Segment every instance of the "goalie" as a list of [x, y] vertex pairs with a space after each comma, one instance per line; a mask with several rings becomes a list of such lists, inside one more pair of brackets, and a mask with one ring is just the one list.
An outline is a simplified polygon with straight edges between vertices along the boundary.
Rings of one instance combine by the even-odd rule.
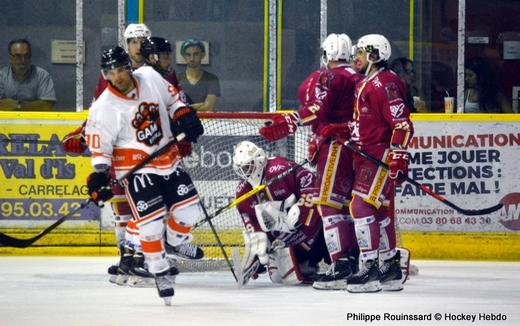
[[236, 146], [233, 156], [233, 168], [242, 180], [237, 187], [236, 194], [237, 198], [289, 169], [294, 168], [291, 173], [237, 205], [238, 210], [245, 226], [244, 236], [245, 244], [244, 255], [240, 258], [235, 255], [234, 262], [238, 272], [239, 286], [246, 284], [250, 279], [267, 270], [273, 283], [288, 285], [295, 285], [303, 283], [311, 283], [316, 279], [319, 262], [323, 260], [330, 265], [330, 259], [323, 236], [323, 230], [321, 218], [311, 201], [312, 188], [314, 184], [314, 175], [309, 171], [282, 157], [267, 157], [265, 151], [250, 141], [242, 141]]

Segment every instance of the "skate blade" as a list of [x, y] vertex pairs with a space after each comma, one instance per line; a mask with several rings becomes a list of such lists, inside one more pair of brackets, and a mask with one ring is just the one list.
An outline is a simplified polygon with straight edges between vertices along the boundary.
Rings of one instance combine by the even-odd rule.
[[381, 290], [381, 286], [379, 281], [374, 281], [364, 284], [348, 284], [347, 287], [347, 291], [351, 293], [369, 293], [380, 292]]
[[394, 280], [382, 283], [381, 284], [381, 289], [384, 291], [399, 291], [403, 290], [403, 283], [401, 279], [397, 280]]
[[174, 297], [163, 297], [164, 303], [167, 306], [171, 306], [172, 298]]
[[125, 286], [127, 284], [128, 278], [130, 276], [126, 275], [120, 275], [122, 274], [118, 275], [117, 276], [115, 283], [120, 286]]
[[321, 290], [346, 290], [347, 288], [347, 283], [345, 279], [341, 280], [339, 280], [327, 282], [321, 282], [315, 281], [312, 285], [314, 289]]
[[154, 278], [147, 278], [135, 276], [130, 276], [128, 279], [127, 284], [129, 287], [142, 288], [154, 288], [156, 287]]
[[109, 278], [109, 282], [113, 284], [117, 284], [117, 275], [111, 275]]

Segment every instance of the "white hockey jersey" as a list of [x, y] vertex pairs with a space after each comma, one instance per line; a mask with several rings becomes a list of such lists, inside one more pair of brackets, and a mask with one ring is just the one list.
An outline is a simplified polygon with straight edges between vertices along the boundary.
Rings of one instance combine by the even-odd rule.
[[[85, 134], [92, 157], [91, 162], [93, 166], [100, 164], [113, 165], [118, 179], [140, 162], [172, 140], [173, 136], [170, 127], [170, 120], [176, 110], [187, 105], [185, 100], [179, 90], [170, 84], [150, 66], [140, 68], [133, 72], [135, 89], [133, 98], [123, 95], [110, 84], [93, 104], [90, 109], [87, 121]], [[171, 174], [175, 169], [180, 158], [177, 147], [173, 146], [171, 150], [159, 156], [137, 172], [142, 173], [151, 173], [161, 175]]]

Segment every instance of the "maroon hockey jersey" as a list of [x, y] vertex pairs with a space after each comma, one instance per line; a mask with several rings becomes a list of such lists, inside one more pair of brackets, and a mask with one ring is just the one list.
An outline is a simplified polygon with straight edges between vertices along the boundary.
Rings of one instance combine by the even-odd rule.
[[[286, 247], [292, 247], [299, 244], [311, 247], [313, 244], [322, 228], [322, 223], [317, 211], [311, 203], [311, 195], [313, 191], [314, 179], [314, 174], [303, 167], [299, 167], [279, 181], [272, 184], [267, 187], [262, 191], [237, 205], [237, 208], [240, 214], [246, 229], [249, 232], [262, 232], [255, 211], [255, 205], [267, 201], [283, 201], [293, 193], [297, 197], [300, 210], [300, 226], [295, 233], [284, 233], [276, 231], [269, 232], [268, 236], [271, 242], [277, 239], [283, 241]], [[268, 159], [264, 172], [263, 181], [269, 180], [297, 164], [282, 157], [273, 157]], [[236, 191], [237, 198], [251, 190], [251, 186], [247, 181], [243, 180], [239, 184]]]
[[363, 149], [369, 149], [375, 147], [382, 147], [387, 148], [390, 146], [406, 148], [413, 134], [413, 125], [410, 119], [410, 111], [406, 101], [406, 90], [404, 85], [398, 76], [393, 72], [389, 70], [383, 69], [358, 84], [356, 89], [353, 121], [350, 123], [351, 131], [351, 139]]
[[347, 122], [352, 118], [354, 93], [357, 82], [361, 80], [363, 76], [357, 73], [347, 65], [343, 65], [338, 67], [327, 69], [320, 69], [313, 72], [300, 84], [298, 91], [298, 98], [302, 106], [298, 111], [302, 124], [307, 125], [312, 125], [315, 133], [319, 135], [321, 129], [330, 123], [340, 123]]

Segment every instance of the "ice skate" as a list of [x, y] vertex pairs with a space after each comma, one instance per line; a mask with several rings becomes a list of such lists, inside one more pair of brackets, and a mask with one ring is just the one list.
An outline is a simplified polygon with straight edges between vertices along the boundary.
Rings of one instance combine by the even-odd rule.
[[174, 256], [182, 259], [191, 260], [199, 260], [204, 257], [204, 253], [202, 249], [198, 246], [194, 244], [190, 243], [184, 243], [180, 245], [173, 247], [167, 241], [165, 244], [166, 254]]
[[107, 272], [110, 276], [109, 277], [109, 282], [115, 284], [116, 284], [117, 277], [118, 273], [117, 274], [118, 266], [119, 265], [113, 264], [115, 265], [111, 265], [108, 269]]
[[377, 259], [373, 260], [362, 261], [360, 269], [357, 273], [353, 274], [347, 278], [347, 290], [352, 293], [364, 293], [377, 292], [381, 291], [381, 286], [379, 280], [379, 270], [378, 263]]
[[345, 290], [347, 286], [347, 278], [352, 272], [350, 259], [346, 258], [340, 258], [331, 264], [328, 271], [316, 280], [313, 284], [313, 288], [321, 290]]
[[398, 250], [395, 255], [389, 259], [384, 261], [380, 267], [379, 271], [380, 275], [380, 280], [381, 288], [386, 291], [401, 291], [403, 288], [403, 275], [402, 270], [400, 264], [401, 256]]
[[127, 252], [122, 255], [117, 271], [117, 277], [115, 282], [116, 284], [121, 286], [126, 285], [129, 277], [133, 262], [133, 253], [129, 252]]
[[165, 303], [165, 305], [171, 305], [171, 301], [173, 296], [174, 296], [174, 292], [173, 283], [169, 274], [171, 270], [167, 269], [169, 270], [159, 273], [155, 274], [155, 283], [158, 291], [159, 297], [163, 298]]
[[132, 266], [129, 273], [130, 275], [127, 281], [127, 285], [131, 287], [147, 288], [151, 288], [155, 287], [155, 283], [153, 274], [146, 269], [144, 261], [144, 257], [142, 253], [138, 253], [133, 256]]

